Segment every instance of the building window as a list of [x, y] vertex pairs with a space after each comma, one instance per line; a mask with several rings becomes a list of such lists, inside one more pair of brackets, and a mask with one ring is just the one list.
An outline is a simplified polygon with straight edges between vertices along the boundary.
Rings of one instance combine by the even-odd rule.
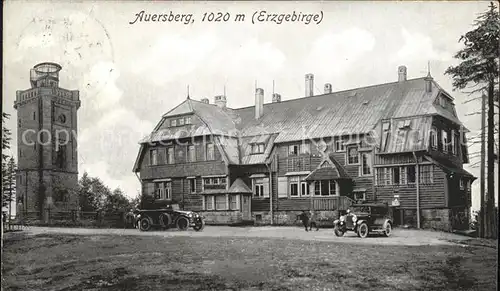
[[406, 169], [407, 178], [407, 182], [408, 184], [412, 184], [415, 183], [416, 179], [416, 167], [414, 166], [407, 166]]
[[398, 167], [393, 167], [395, 168], [391, 168], [392, 174], [392, 181], [391, 181], [393, 185], [399, 185], [400, 183], [400, 168]]
[[288, 155], [290, 156], [294, 156], [298, 155], [299, 151], [299, 145], [289, 145], [288, 150]]
[[156, 187], [155, 194], [155, 198], [159, 200], [167, 200], [171, 199], [171, 182], [158, 182], [160, 183], [155, 183], [155, 189]]
[[430, 132], [430, 145], [432, 149], [437, 149], [438, 147], [438, 140], [437, 131], [435, 127], [432, 127], [431, 131]]
[[310, 195], [309, 186], [307, 182], [303, 181], [302, 181], [300, 185], [301, 185], [301, 196], [308, 196]]
[[22, 123], [21, 119], [18, 119], [18, 127], [22, 127]]
[[33, 120], [36, 120], [36, 113], [34, 110], [33, 115]]
[[303, 143], [300, 148], [300, 153], [303, 154], [310, 154], [310, 144], [306, 143]]
[[465, 180], [461, 179], [459, 181], [460, 190], [464, 190], [465, 188], [464, 181]]
[[452, 147], [452, 151], [453, 155], [458, 155], [458, 135], [453, 129], [452, 131], [451, 139]]
[[172, 147], [167, 147], [166, 150], [166, 160], [167, 164], [174, 164], [174, 148]]
[[191, 145], [187, 147], [187, 162], [195, 162], [196, 160], [196, 155], [195, 146], [193, 145]]
[[356, 147], [348, 147], [347, 150], [348, 150], [347, 154], [348, 156], [347, 161], [348, 163], [346, 164], [359, 164], [359, 159], [358, 148]]
[[225, 177], [212, 177], [210, 178], [203, 178], [203, 189], [206, 190], [211, 190], [218, 189], [216, 190], [226, 189], [227, 183], [227, 181]]
[[259, 154], [264, 153], [265, 148], [265, 144], [263, 143], [259, 143], [257, 144], [253, 144], [252, 147], [252, 154]]
[[362, 201], [366, 200], [366, 192], [362, 191], [364, 192], [354, 192], [354, 200], [358, 201], [360, 200]]
[[344, 140], [339, 138], [335, 140], [335, 146], [336, 152], [345, 152], [346, 148], [345, 147], [345, 142]]
[[194, 178], [190, 178], [192, 179], [188, 179], [189, 187], [189, 193], [195, 193], [196, 191], [196, 179]]
[[419, 179], [420, 184], [431, 184], [434, 182], [433, 179], [433, 165], [421, 165], [419, 168]]
[[170, 122], [170, 125], [173, 127], [177, 126], [177, 120], [176, 119], [172, 119]]
[[299, 190], [300, 178], [298, 177], [289, 177], [289, 186], [290, 196], [293, 197], [299, 197]]
[[238, 202], [237, 195], [229, 195], [229, 209], [232, 210], [236, 210], [240, 207], [238, 207], [238, 203], [236, 202]]
[[387, 143], [389, 139], [390, 129], [390, 122], [387, 121], [382, 123], [382, 144], [381, 142], [382, 151], [385, 151], [386, 149]]
[[467, 180], [467, 190], [470, 191], [471, 191], [471, 180]]
[[179, 126], [185, 125], [184, 124], [185, 121], [184, 118], [180, 118], [179, 121]]
[[150, 165], [157, 165], [158, 163], [158, 156], [157, 149], [153, 149], [151, 150], [150, 151]]
[[264, 197], [264, 178], [260, 178], [258, 179], [254, 179], [253, 184], [253, 192], [255, 197]]
[[362, 160], [361, 173], [363, 176], [372, 174], [372, 167], [371, 154], [369, 153], [362, 153], [361, 156]]
[[205, 196], [205, 209], [208, 210], [213, 210], [214, 208], [214, 196]]
[[314, 195], [319, 196], [333, 196], [337, 195], [337, 184], [335, 180], [322, 180], [320, 181], [315, 181], [314, 184]]
[[216, 159], [215, 158], [214, 153], [214, 144], [212, 143], [208, 143], [206, 146], [206, 159], [207, 161]]
[[442, 130], [442, 148], [443, 152], [447, 152], [449, 148], [449, 144], [447, 143], [449, 143], [448, 132], [444, 130]]
[[215, 209], [218, 210], [227, 210], [226, 199], [226, 195], [216, 195], [215, 198]]
[[191, 124], [191, 117], [185, 117], [185, 124]]

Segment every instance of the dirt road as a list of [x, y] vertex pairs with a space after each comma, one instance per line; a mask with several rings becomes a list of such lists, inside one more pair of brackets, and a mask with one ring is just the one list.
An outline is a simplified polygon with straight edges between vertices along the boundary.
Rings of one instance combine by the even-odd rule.
[[391, 237], [374, 236], [364, 239], [359, 238], [353, 233], [346, 233], [344, 237], [336, 237], [331, 229], [321, 229], [318, 231], [305, 232], [302, 228], [296, 227], [240, 227], [218, 226], [206, 226], [204, 230], [200, 232], [196, 232], [192, 230], [185, 231], [171, 230], [165, 230], [142, 232], [136, 229], [97, 229], [75, 228], [29, 227], [28, 232], [33, 234], [54, 233], [59, 233], [89, 235], [113, 235], [136, 236], [184, 237], [241, 237], [291, 239], [302, 240], [308, 240], [344, 243], [368, 244], [417, 246], [426, 245], [448, 245], [455, 244], [449, 241], [459, 241], [467, 239], [467, 237], [443, 232], [420, 230], [394, 229]]

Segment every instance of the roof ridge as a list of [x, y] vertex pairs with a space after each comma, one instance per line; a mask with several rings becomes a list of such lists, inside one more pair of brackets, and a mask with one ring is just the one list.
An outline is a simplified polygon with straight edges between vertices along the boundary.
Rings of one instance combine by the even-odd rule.
[[[393, 81], [395, 82], [391, 82], [376, 84], [360, 87], [352, 88], [344, 90], [328, 93], [318, 95], [308, 96], [285, 100], [278, 102], [272, 102], [264, 103], [264, 107], [265, 105], [278, 104], [299, 100], [303, 100], [309, 98], [322, 97], [328, 95], [332, 95], [341, 93], [345, 93], [351, 91], [362, 89], [366, 89], [375, 87], [380, 86], [384, 86], [388, 85], [402, 83], [398, 81]], [[422, 80], [426, 78], [427, 77], [418, 77], [420, 78], [415, 78], [406, 80], [405, 82], [414, 81], [422, 79]], [[254, 105], [249, 106], [237, 108], [233, 108], [233, 110], [240, 110], [254, 107]]]

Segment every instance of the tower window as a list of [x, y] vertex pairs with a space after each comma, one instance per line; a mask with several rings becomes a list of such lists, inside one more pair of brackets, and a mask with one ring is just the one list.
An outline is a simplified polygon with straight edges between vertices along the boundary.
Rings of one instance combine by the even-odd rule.
[[33, 120], [36, 120], [36, 113], [34, 110], [33, 115]]

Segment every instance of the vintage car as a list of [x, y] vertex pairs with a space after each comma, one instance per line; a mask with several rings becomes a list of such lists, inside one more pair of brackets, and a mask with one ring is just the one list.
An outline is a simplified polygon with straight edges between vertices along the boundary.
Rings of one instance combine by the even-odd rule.
[[354, 231], [360, 238], [366, 238], [371, 233], [377, 233], [382, 234], [388, 237], [391, 235], [393, 223], [389, 215], [389, 208], [387, 204], [377, 203], [365, 203], [361, 204], [354, 204], [347, 210], [347, 214], [340, 216], [340, 218], [334, 221], [334, 229], [335, 235], [341, 237], [348, 231]]
[[162, 209], [149, 209], [137, 210], [135, 211], [136, 215], [135, 220], [138, 228], [142, 231], [147, 231], [154, 227], [159, 227], [165, 229], [174, 228], [174, 227], [180, 230], [187, 230], [190, 226], [196, 231], [200, 231], [203, 229], [205, 224], [202, 216], [195, 212], [180, 210], [177, 205], [173, 205]]

